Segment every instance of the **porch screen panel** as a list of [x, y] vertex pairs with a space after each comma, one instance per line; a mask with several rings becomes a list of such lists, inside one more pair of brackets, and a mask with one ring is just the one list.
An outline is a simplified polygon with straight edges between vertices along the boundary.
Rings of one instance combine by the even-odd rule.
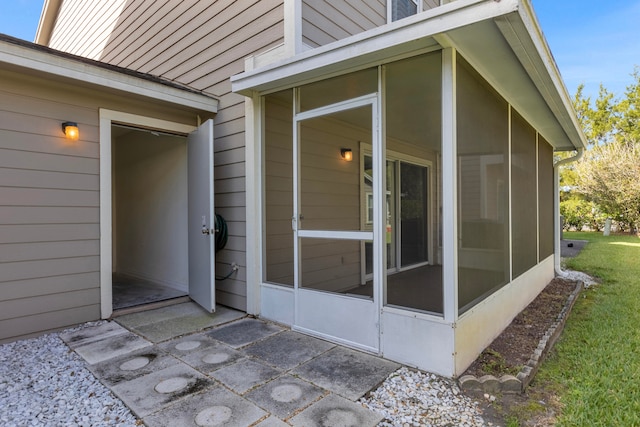
[[405, 308], [437, 314], [443, 314], [443, 293], [441, 243], [439, 238], [442, 220], [441, 206], [442, 182], [441, 160], [442, 146], [441, 130], [442, 90], [442, 54], [438, 51], [390, 63], [384, 66], [385, 78], [386, 144], [387, 164], [395, 162], [396, 168], [387, 167], [388, 218], [386, 243], [388, 267], [385, 304]]
[[[365, 230], [365, 213], [360, 204], [360, 165], [361, 159], [359, 141], [371, 143], [372, 110], [370, 106], [365, 106], [306, 120], [299, 122], [300, 144], [300, 215], [299, 228], [307, 230], [360, 231]], [[348, 161], [343, 158], [341, 152], [344, 148], [351, 150], [352, 160]]]
[[554, 190], [553, 153], [553, 149], [543, 137], [539, 135], [538, 150], [538, 165], [539, 193], [540, 243], [540, 250], [539, 259], [541, 261], [554, 253]]
[[400, 213], [401, 267], [408, 266], [428, 261], [428, 252], [429, 248], [427, 231], [429, 223], [427, 214], [428, 178], [428, 169], [422, 166], [401, 162], [400, 177]]
[[271, 283], [293, 286], [294, 282], [294, 239], [291, 223], [293, 209], [293, 90], [287, 90], [265, 96], [265, 136], [264, 159], [264, 199], [265, 221], [265, 237], [264, 241], [265, 267], [264, 278]]
[[536, 136], [536, 132], [516, 111], [512, 110], [511, 168], [512, 180], [512, 243], [513, 259], [512, 266], [513, 270], [512, 277], [514, 278], [527, 271], [537, 263], [537, 211]]
[[309, 84], [300, 87], [300, 112], [306, 111], [343, 101], [374, 93], [377, 92], [378, 78], [377, 68], [371, 68], [360, 71], [343, 75]]
[[509, 140], [508, 105], [472, 67], [459, 57], [457, 72], [457, 140], [459, 245], [458, 250], [458, 304], [460, 312], [464, 312], [509, 282], [509, 237], [508, 146]]
[[300, 284], [303, 288], [342, 294], [356, 298], [373, 298], [373, 283], [364, 281], [361, 274], [361, 241], [351, 240], [312, 238], [300, 238], [301, 269], [300, 276]]

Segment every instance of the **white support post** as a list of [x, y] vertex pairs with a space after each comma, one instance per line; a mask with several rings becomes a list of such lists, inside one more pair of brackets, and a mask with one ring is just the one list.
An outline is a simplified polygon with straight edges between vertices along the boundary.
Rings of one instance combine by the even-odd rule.
[[263, 119], [262, 97], [254, 92], [251, 97], [245, 97], [245, 146], [246, 178], [246, 236], [256, 238], [247, 238], [246, 257], [247, 314], [260, 315], [261, 302], [260, 298], [263, 269], [263, 231], [262, 212], [263, 206], [262, 199], [263, 195], [261, 174], [263, 170], [262, 163]]
[[456, 49], [448, 47], [442, 50], [442, 183], [443, 213], [442, 217], [443, 225], [443, 286], [444, 320], [450, 323], [456, 323], [458, 315], [458, 271], [457, 188], [457, 141], [456, 128], [457, 124], [456, 111]]
[[302, 52], [302, 0], [284, 0], [284, 41], [286, 56], [293, 56]]

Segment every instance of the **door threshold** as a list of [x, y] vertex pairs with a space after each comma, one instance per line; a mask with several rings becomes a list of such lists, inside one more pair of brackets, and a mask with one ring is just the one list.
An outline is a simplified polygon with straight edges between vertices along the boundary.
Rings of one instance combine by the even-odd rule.
[[182, 297], [173, 298], [161, 301], [148, 303], [120, 309], [114, 310], [109, 318], [114, 318], [119, 316], [151, 310], [192, 301], [189, 296], [184, 296]]

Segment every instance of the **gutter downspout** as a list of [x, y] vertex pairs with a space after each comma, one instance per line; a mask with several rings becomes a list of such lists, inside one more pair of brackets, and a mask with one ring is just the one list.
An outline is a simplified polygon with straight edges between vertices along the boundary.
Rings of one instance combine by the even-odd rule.
[[584, 148], [578, 148], [575, 156], [560, 160], [554, 163], [554, 203], [555, 207], [554, 211], [554, 267], [556, 275], [563, 276], [564, 274], [561, 268], [561, 255], [560, 240], [561, 234], [560, 211], [559, 177], [559, 167], [580, 160], [584, 153]]

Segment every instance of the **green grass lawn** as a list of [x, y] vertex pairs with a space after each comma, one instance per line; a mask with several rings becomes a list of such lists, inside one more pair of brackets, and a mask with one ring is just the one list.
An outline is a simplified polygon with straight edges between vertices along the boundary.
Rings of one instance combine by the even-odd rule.
[[590, 241], [576, 258], [568, 260], [566, 268], [586, 272], [601, 279], [602, 283], [584, 290], [571, 313], [562, 336], [547, 360], [543, 364], [534, 384], [540, 387], [551, 387], [557, 390], [562, 407], [557, 426], [640, 426], [640, 238], [633, 236], [604, 236], [600, 233], [574, 233], [565, 233], [565, 239], [578, 239]]

